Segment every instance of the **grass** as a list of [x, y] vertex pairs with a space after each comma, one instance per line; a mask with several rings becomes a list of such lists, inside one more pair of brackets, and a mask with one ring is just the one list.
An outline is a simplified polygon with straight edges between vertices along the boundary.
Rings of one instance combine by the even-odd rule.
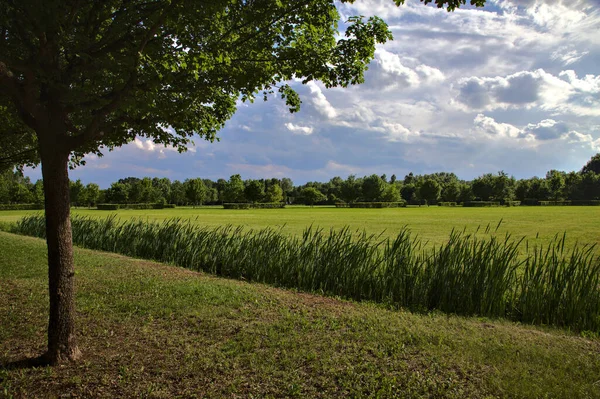
[[[236, 226], [240, 225], [255, 229], [285, 225], [284, 232], [291, 235], [300, 236], [306, 227], [313, 225], [327, 230], [331, 228], [340, 229], [347, 226], [352, 230], [364, 229], [371, 234], [379, 234], [384, 231], [384, 236], [393, 237], [405, 224], [415, 234], [430, 245], [444, 243], [453, 229], [466, 227], [472, 233], [478, 226], [495, 225], [501, 220], [503, 221], [498, 231], [499, 237], [509, 233], [518, 238], [527, 236], [531, 245], [547, 245], [555, 235], [567, 232], [566, 248], [571, 248], [575, 242], [590, 244], [600, 244], [600, 236], [598, 228], [600, 224], [600, 212], [593, 207], [522, 207], [500, 208], [459, 208], [437, 207], [374, 209], [350, 209], [327, 207], [305, 207], [301, 206], [282, 209], [254, 210], [225, 210], [219, 207], [165, 209], [161, 210], [121, 210], [114, 212], [80, 209], [75, 209], [72, 214], [102, 218], [115, 212], [121, 219], [144, 218], [151, 221], [160, 221], [171, 218], [188, 219], [201, 226], [216, 227], [230, 224]], [[15, 222], [23, 216], [36, 213], [35, 211], [0, 211], [0, 222]]]
[[[301, 238], [288, 236], [269, 228], [255, 231], [238, 227], [206, 228], [175, 218], [158, 223], [132, 219], [121, 221], [112, 216], [104, 219], [76, 216], [72, 220], [74, 243], [87, 248], [114, 252], [130, 256], [166, 262], [194, 270], [224, 276], [364, 301], [370, 301], [417, 310], [440, 310], [450, 313], [491, 317], [505, 317], [518, 321], [561, 326], [600, 333], [600, 257], [595, 256], [593, 247], [575, 247], [565, 252], [565, 237], [557, 238], [546, 247], [531, 248], [519, 257], [520, 240], [516, 241], [507, 236], [502, 239], [487, 236], [489, 229], [483, 231], [483, 237], [456, 231], [451, 233], [447, 243], [431, 249], [423, 249], [420, 241], [411, 237], [409, 229], [402, 229], [395, 238], [384, 239], [364, 233], [353, 235], [348, 229], [332, 230], [327, 233], [311, 228], [306, 229]], [[17, 222], [13, 232], [45, 238], [45, 222], [42, 216], [29, 216]]]
[[[0, 396], [9, 397], [299, 397], [371, 397], [438, 398], [547, 397], [600, 398], [600, 341], [549, 328], [535, 328], [502, 321], [431, 314], [423, 315], [387, 310], [372, 304], [360, 304], [272, 288], [259, 284], [222, 279], [174, 267], [79, 248], [75, 248], [78, 320], [77, 331], [84, 357], [77, 363], [55, 368], [0, 369]], [[47, 271], [44, 241], [0, 232], [0, 359], [4, 363], [39, 354], [44, 348], [47, 311]]]

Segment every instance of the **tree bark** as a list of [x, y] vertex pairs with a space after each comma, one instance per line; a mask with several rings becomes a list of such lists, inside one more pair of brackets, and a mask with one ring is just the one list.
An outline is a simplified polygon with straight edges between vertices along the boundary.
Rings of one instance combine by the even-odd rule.
[[44, 357], [49, 364], [57, 364], [68, 361], [76, 360], [80, 355], [75, 336], [74, 262], [73, 257], [72, 232], [70, 217], [70, 193], [68, 171], [69, 152], [60, 148], [55, 142], [40, 142], [40, 150], [45, 198], [46, 231], [48, 254], [49, 299], [48, 350]]

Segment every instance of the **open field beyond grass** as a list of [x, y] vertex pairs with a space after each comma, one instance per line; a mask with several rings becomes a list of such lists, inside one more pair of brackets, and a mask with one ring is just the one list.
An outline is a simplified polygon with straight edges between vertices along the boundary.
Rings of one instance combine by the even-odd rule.
[[[546, 244], [557, 234], [567, 233], [567, 247], [571, 247], [576, 241], [587, 244], [600, 244], [600, 207], [523, 207], [501, 208], [459, 208], [437, 207], [374, 209], [350, 209], [327, 207], [291, 207], [283, 209], [235, 210], [225, 210], [220, 207], [184, 208], [157, 210], [134, 210], [102, 211], [82, 209], [73, 209], [72, 214], [103, 218], [115, 213], [120, 218], [141, 218], [153, 221], [159, 221], [176, 217], [190, 220], [202, 226], [242, 225], [254, 229], [283, 226], [285, 233], [300, 235], [307, 226], [314, 225], [327, 230], [331, 228], [339, 229], [348, 226], [353, 230], [365, 230], [369, 233], [376, 234], [383, 233], [384, 237], [396, 236], [399, 230], [406, 225], [424, 241], [435, 244], [446, 242], [452, 229], [466, 229], [471, 232], [480, 227], [484, 228], [489, 224], [494, 229], [502, 219], [498, 234], [502, 235], [509, 233], [519, 239], [525, 236], [530, 245]], [[24, 215], [34, 214], [40, 211], [0, 211], [0, 223], [14, 223]]]
[[[401, 311], [390, 311], [374, 305], [348, 302], [214, 277], [160, 264], [75, 248], [78, 319], [77, 329], [84, 355], [80, 362], [62, 367], [27, 369], [0, 369], [0, 396], [13, 397], [195, 397], [576, 397], [587, 398], [600, 397], [600, 340], [580, 337], [562, 330], [529, 327], [507, 322], [433, 314], [422, 315]], [[44, 350], [47, 313], [47, 271], [44, 241], [0, 232], [0, 360], [2, 364], [37, 355]]]

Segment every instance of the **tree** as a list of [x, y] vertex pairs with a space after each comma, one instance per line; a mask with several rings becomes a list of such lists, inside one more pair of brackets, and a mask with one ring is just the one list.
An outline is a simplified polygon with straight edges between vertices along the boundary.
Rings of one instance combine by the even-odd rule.
[[277, 184], [272, 184], [274, 185], [269, 186], [265, 195], [265, 201], [269, 203], [279, 203], [283, 201], [283, 191], [281, 187]]
[[433, 203], [439, 199], [441, 192], [441, 187], [439, 183], [435, 180], [431, 178], [427, 178], [418, 189], [419, 197], [423, 200], [427, 201], [427, 204]]
[[398, 202], [402, 199], [400, 194], [400, 190], [396, 184], [386, 184], [381, 199], [386, 202]]
[[364, 178], [362, 184], [362, 195], [365, 201], [376, 201], [380, 200], [384, 192], [386, 186], [386, 182], [379, 176], [375, 174]]
[[550, 194], [553, 200], [557, 201], [564, 198], [565, 182], [565, 173], [555, 170], [551, 170], [547, 172], [546, 177], [547, 185], [550, 191]]
[[[252, 101], [259, 92], [265, 97], [277, 90], [292, 111], [299, 111], [300, 97], [286, 82], [301, 76], [303, 84], [318, 79], [327, 87], [346, 86], [363, 82], [364, 72], [374, 55], [375, 45], [391, 39], [391, 32], [380, 18], [349, 17], [345, 33], [338, 37], [338, 13], [333, 0], [290, 0], [274, 1], [218, 0], [200, 3], [196, 0], [130, 1], [21, 0], [4, 2], [0, 8], [0, 114], [4, 123], [0, 127], [0, 157], [3, 162], [41, 162], [45, 196], [46, 233], [48, 252], [50, 307], [46, 361], [53, 364], [79, 357], [74, 330], [74, 271], [70, 209], [68, 166], [82, 164], [85, 153], [99, 153], [102, 146], [112, 148], [130, 142], [137, 136], [149, 137], [156, 143], [173, 146], [183, 152], [193, 133], [213, 142], [217, 132], [234, 113], [237, 99]], [[434, 0], [438, 7], [447, 5], [449, 11], [464, 4], [467, 0]], [[471, 0], [472, 4], [482, 6], [485, 0]], [[394, 0], [398, 6], [405, 1]]]
[[97, 205], [100, 194], [100, 189], [98, 185], [94, 183], [90, 183], [85, 186], [85, 187], [83, 191], [84, 199], [85, 197], [85, 203], [87, 204], [88, 208], [90, 206]]
[[[127, 185], [122, 183], [113, 183], [106, 193], [106, 201], [112, 203], [123, 204], [128, 202], [129, 196], [129, 189]], [[46, 184], [44, 187], [46, 188]]]
[[202, 204], [204, 200], [206, 192], [206, 188], [203, 181], [199, 177], [194, 179], [186, 179], [183, 184], [186, 198], [190, 203], [194, 205]]
[[171, 190], [169, 202], [173, 204], [180, 205], [185, 203], [186, 201], [185, 189], [183, 184], [178, 180], [176, 180], [172, 182], [171, 186]]
[[455, 202], [459, 200], [460, 194], [461, 189], [458, 180], [455, 180], [448, 183], [443, 187], [442, 194], [443, 200], [446, 201], [451, 202]]
[[582, 169], [580, 173], [584, 174], [588, 172], [592, 172], [596, 174], [600, 174], [600, 153], [598, 153], [592, 157]]
[[225, 186], [223, 197], [224, 201], [232, 203], [244, 201], [244, 183], [239, 174], [230, 176], [229, 180]]
[[84, 186], [81, 181], [80, 179], [79, 179], [74, 182], [72, 180], [70, 183], [70, 196], [71, 202], [77, 206], [78, 206], [80, 202], [80, 198], [79, 197], [84, 188]]
[[304, 199], [305, 203], [311, 206], [311, 208], [314, 204], [314, 203], [323, 201], [327, 199], [326, 196], [317, 189], [313, 187], [305, 187], [301, 192], [302, 198]]
[[347, 203], [354, 202], [361, 194], [361, 182], [353, 175], [349, 175], [345, 181], [343, 181], [340, 190], [340, 194], [342, 199]]
[[257, 180], [251, 180], [246, 182], [246, 185], [244, 189], [244, 194], [245, 198], [251, 202], [259, 202], [263, 198], [264, 192], [264, 186], [262, 182]]

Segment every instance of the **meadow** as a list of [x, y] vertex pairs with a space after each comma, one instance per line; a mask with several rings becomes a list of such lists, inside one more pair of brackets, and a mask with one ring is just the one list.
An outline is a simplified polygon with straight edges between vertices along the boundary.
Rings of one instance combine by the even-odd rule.
[[324, 398], [363, 397], [442, 398], [542, 397], [600, 398], [600, 341], [559, 329], [523, 325], [500, 320], [448, 315], [435, 312], [425, 314], [388, 310], [376, 304], [351, 302], [211, 276], [179, 268], [75, 247], [76, 278], [77, 332], [83, 355], [82, 360], [59, 367], [19, 368], [2, 367], [44, 351], [48, 307], [46, 249], [44, 240], [0, 232], [0, 397], [134, 397], [157, 398], [180, 397], [307, 397]]
[[[312, 225], [326, 230], [347, 227], [352, 231], [358, 230], [387, 237], [394, 237], [405, 225], [427, 245], [439, 245], [447, 241], [452, 229], [466, 229], [469, 233], [489, 225], [495, 228], [501, 222], [496, 234], [503, 236], [508, 233], [518, 240], [525, 236], [530, 245], [547, 245], [555, 235], [567, 232], [566, 245], [569, 249], [577, 242], [585, 244], [600, 244], [600, 209], [596, 207], [527, 207], [495, 208], [469, 208], [427, 207], [376, 209], [349, 209], [329, 207], [289, 206], [283, 209], [226, 210], [219, 207], [180, 208], [157, 210], [130, 210], [108, 211], [89, 210], [84, 208], [73, 209], [72, 214], [97, 218], [104, 218], [115, 213], [121, 219], [139, 218], [150, 221], [161, 221], [173, 218], [186, 219], [199, 226], [216, 227], [225, 225], [242, 226], [253, 229], [260, 229], [266, 227], [283, 227], [283, 234], [300, 236], [304, 229]], [[40, 211], [0, 211], [0, 223], [14, 223], [25, 215], [36, 214]]]

